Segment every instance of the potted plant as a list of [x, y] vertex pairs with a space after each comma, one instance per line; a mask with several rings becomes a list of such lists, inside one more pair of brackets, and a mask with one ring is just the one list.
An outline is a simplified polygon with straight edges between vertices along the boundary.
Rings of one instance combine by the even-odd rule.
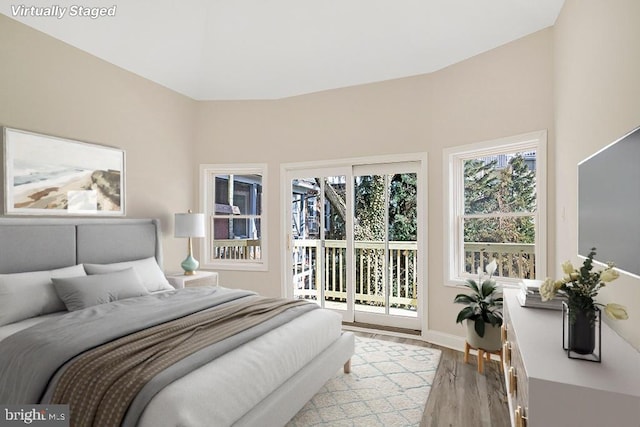
[[561, 265], [565, 276], [560, 281], [547, 278], [540, 288], [540, 293], [542, 301], [552, 300], [557, 294], [565, 295], [567, 301], [569, 320], [569, 349], [580, 354], [588, 354], [593, 353], [596, 341], [596, 322], [598, 306], [603, 307], [605, 313], [610, 319], [619, 320], [628, 320], [628, 314], [624, 306], [614, 303], [605, 304], [597, 303], [594, 299], [601, 288], [619, 277], [619, 273], [614, 268], [614, 264], [609, 262], [604, 269], [593, 271], [593, 259], [596, 254], [595, 247], [590, 252], [579, 269], [574, 268], [570, 261], [566, 261]]
[[501, 339], [500, 328], [503, 322], [502, 308], [503, 304], [503, 299], [492, 277], [497, 267], [495, 259], [486, 266], [487, 279], [482, 281], [482, 272], [478, 268], [478, 281], [469, 278], [464, 285], [471, 290], [471, 294], [458, 294], [453, 301], [466, 306], [458, 313], [456, 322], [461, 323], [466, 320], [467, 328], [467, 343], [473, 347], [492, 352], [501, 349]]

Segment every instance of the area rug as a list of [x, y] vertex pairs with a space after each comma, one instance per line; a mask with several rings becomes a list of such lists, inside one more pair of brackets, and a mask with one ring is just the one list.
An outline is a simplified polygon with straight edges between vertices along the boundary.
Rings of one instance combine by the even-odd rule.
[[391, 427], [396, 426], [419, 426], [440, 357], [440, 350], [375, 339], [356, 337], [356, 345], [355, 354], [352, 359], [352, 369], [351, 374], [337, 373], [286, 426], [290, 427], [335, 426]]

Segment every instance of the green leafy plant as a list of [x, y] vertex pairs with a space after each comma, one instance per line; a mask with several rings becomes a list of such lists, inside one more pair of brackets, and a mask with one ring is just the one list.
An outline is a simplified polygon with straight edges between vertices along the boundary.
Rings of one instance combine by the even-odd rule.
[[590, 321], [594, 321], [596, 306], [602, 306], [607, 317], [617, 320], [628, 320], [628, 314], [624, 306], [614, 303], [605, 304], [597, 303], [594, 299], [600, 289], [619, 277], [619, 273], [614, 268], [614, 264], [610, 262], [604, 270], [593, 271], [593, 259], [596, 254], [595, 248], [592, 248], [580, 269], [575, 269], [569, 260], [562, 263], [562, 268], [565, 275], [561, 280], [546, 279], [540, 287], [540, 294], [543, 301], [551, 300], [558, 294], [566, 296], [569, 309], [570, 322], [575, 322], [575, 312], [582, 311], [589, 317]]
[[480, 337], [484, 337], [486, 324], [497, 326], [501, 326], [503, 322], [502, 308], [503, 304], [503, 298], [497, 288], [496, 282], [492, 278], [497, 266], [495, 259], [486, 267], [486, 272], [489, 276], [486, 280], [482, 281], [482, 272], [478, 268], [478, 281], [469, 278], [464, 285], [471, 290], [471, 294], [458, 294], [454, 299], [454, 303], [467, 305], [458, 314], [456, 322], [461, 323], [465, 320], [474, 321], [474, 330]]

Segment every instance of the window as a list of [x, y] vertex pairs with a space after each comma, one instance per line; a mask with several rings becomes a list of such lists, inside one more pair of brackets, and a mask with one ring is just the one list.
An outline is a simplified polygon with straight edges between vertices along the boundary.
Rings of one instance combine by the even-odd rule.
[[479, 269], [483, 271], [486, 265], [494, 258], [499, 266], [494, 276], [502, 283], [515, 283], [523, 279], [543, 278], [546, 274], [545, 250], [546, 242], [546, 130], [523, 135], [448, 149], [444, 154], [444, 170], [448, 172], [445, 184], [445, 193], [448, 197], [445, 214], [445, 259], [448, 282], [455, 284], [470, 278], [475, 278]]
[[266, 164], [244, 164], [242, 165], [201, 165], [201, 190], [202, 204], [206, 219], [207, 232], [203, 246], [203, 267], [208, 268], [244, 270], [267, 270], [266, 241], [266, 214], [263, 208], [266, 204], [264, 189], [266, 178]]

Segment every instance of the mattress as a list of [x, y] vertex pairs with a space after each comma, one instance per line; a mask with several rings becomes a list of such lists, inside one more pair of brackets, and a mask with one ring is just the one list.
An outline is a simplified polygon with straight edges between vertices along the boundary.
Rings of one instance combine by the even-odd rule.
[[327, 310], [313, 310], [225, 355], [176, 381], [165, 388], [153, 398], [142, 415], [139, 425], [143, 427], [163, 426], [203, 427], [231, 425], [259, 403], [337, 339], [341, 333], [341, 315]]
[[[139, 426], [144, 427], [158, 426], [205, 427], [231, 425], [266, 398], [276, 389], [333, 343], [341, 335], [341, 315], [330, 311], [319, 309], [306, 313], [290, 322], [259, 337], [175, 381], [160, 391], [148, 404], [140, 419]], [[0, 341], [10, 335], [35, 324], [62, 316], [68, 312], [60, 312], [33, 318], [0, 327]]]

